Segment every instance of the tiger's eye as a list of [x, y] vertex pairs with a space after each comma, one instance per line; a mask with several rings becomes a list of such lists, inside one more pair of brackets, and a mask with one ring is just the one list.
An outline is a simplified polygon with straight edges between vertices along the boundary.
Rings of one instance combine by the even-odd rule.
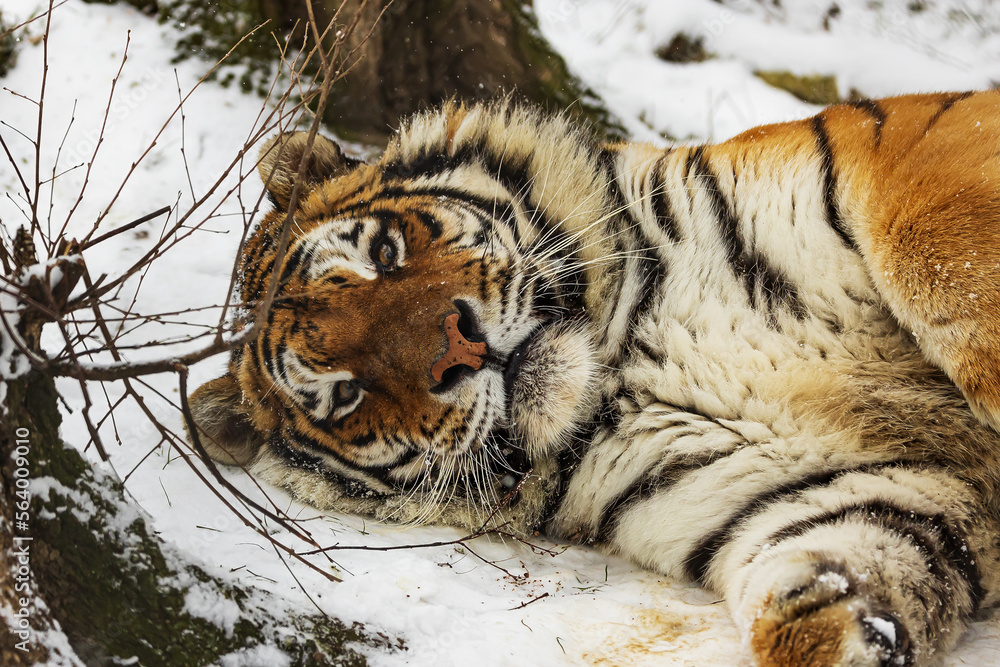
[[349, 404], [357, 398], [359, 392], [359, 388], [357, 382], [350, 380], [343, 380], [336, 383], [334, 390], [334, 401], [336, 405], [340, 406]]
[[397, 257], [397, 251], [395, 245], [389, 240], [382, 241], [377, 250], [376, 257], [377, 262], [383, 270], [395, 268]]

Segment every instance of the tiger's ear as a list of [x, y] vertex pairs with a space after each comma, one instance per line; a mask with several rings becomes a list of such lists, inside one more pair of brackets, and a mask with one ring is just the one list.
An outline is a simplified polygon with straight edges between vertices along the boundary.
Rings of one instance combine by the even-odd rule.
[[[253, 463], [264, 443], [264, 436], [253, 427], [248, 406], [243, 400], [243, 394], [235, 377], [231, 372], [221, 377], [201, 385], [189, 398], [191, 413], [198, 428], [200, 441], [210, 456], [217, 462], [229, 465], [239, 465], [247, 469]], [[188, 440], [192, 436], [188, 429]]]
[[[283, 210], [287, 210], [293, 186], [307, 142], [308, 132], [283, 133], [272, 137], [262, 148], [259, 155], [258, 172], [274, 204]], [[358, 165], [360, 161], [345, 156], [338, 145], [329, 139], [317, 134], [305, 167], [304, 176], [300, 192], [300, 199], [317, 185], [327, 180], [341, 176]]]

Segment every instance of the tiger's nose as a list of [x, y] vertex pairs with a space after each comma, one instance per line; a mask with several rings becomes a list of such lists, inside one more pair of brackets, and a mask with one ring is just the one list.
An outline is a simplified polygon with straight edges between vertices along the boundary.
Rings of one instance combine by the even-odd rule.
[[460, 312], [448, 314], [444, 319], [442, 326], [448, 342], [447, 351], [432, 365], [431, 375], [435, 382], [443, 384], [434, 389], [442, 391], [460, 378], [462, 367], [477, 371], [483, 367], [484, 360], [488, 353], [488, 347], [485, 342], [469, 340], [469, 338], [481, 338], [477, 329], [474, 316], [468, 305], [461, 301], [455, 301]]

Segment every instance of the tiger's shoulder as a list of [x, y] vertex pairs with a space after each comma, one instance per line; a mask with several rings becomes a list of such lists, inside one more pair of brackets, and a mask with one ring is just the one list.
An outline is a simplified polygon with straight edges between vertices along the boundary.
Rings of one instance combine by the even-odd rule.
[[[908, 95], [876, 100], [861, 100], [829, 107], [811, 118], [757, 127], [720, 143], [663, 148], [625, 143], [608, 147], [641, 246], [654, 249], [660, 264], [687, 267], [692, 275], [671, 304], [676, 318], [690, 318], [700, 307], [690, 286], [720, 283], [724, 308], [733, 313], [745, 305], [773, 326], [779, 320], [805, 320], [809, 311], [842, 329], [877, 319], [869, 304], [886, 308], [933, 364], [943, 369], [962, 390], [979, 419], [1000, 428], [1000, 323], [994, 315], [1000, 308], [1000, 287], [992, 277], [1000, 264], [1000, 91]], [[633, 271], [632, 280], [648, 276], [650, 291], [661, 289], [664, 278]], [[732, 266], [733, 278], [719, 277], [717, 266]], [[629, 338], [624, 326], [618, 335]]]

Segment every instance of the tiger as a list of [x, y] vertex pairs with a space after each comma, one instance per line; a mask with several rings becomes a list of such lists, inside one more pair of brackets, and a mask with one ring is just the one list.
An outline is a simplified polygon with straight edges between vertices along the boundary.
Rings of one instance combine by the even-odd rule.
[[[841, 103], [806, 119], [756, 127], [723, 142], [667, 145], [604, 141], [595, 129], [508, 99], [476, 104], [453, 101], [403, 122], [380, 157], [361, 162], [321, 135], [281, 133], [262, 149], [258, 169], [273, 206], [241, 249], [239, 296], [245, 307], [242, 326], [259, 325], [259, 335], [231, 352], [227, 372], [191, 394], [192, 428], [212, 459], [242, 468], [319, 508], [404, 523], [434, 522], [594, 546], [675, 580], [693, 581], [723, 598], [754, 662], [762, 667], [932, 665], [953, 648], [970, 622], [1000, 599], [1000, 92], [920, 94]], [[271, 288], [275, 296], [266, 314], [254, 315]]]

